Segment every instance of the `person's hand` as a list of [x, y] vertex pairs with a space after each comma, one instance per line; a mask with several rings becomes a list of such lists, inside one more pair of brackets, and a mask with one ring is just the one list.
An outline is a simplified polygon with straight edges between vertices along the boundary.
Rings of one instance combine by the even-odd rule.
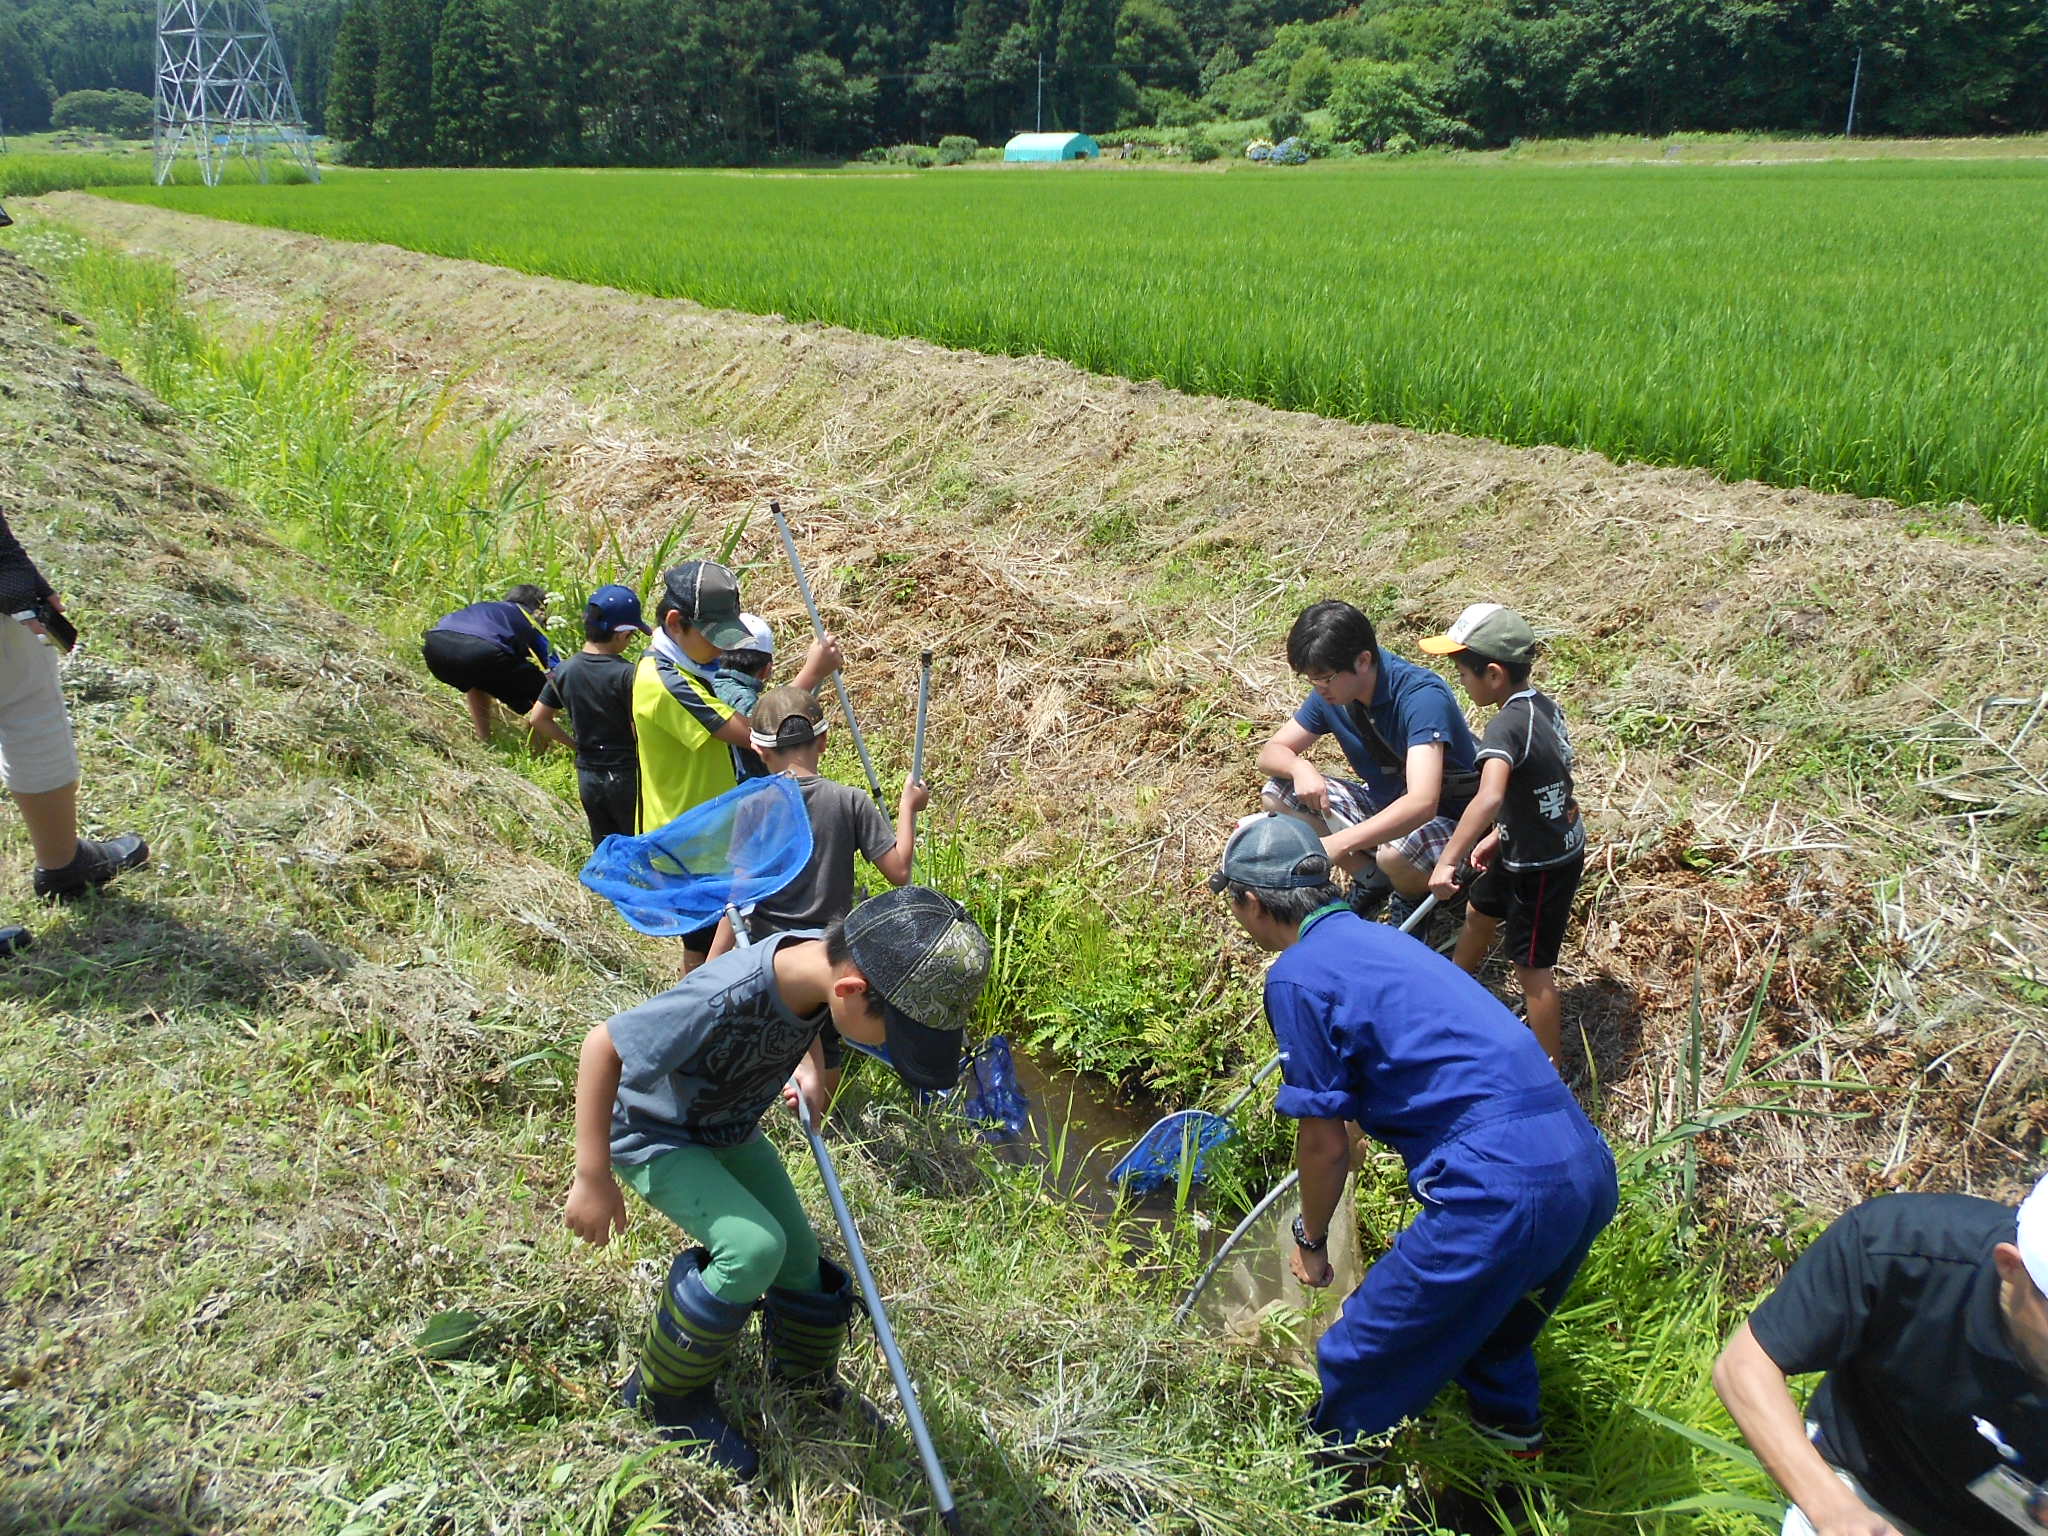
[[782, 1092], [783, 1100], [792, 1113], [796, 1113], [799, 1093], [808, 1106], [813, 1125], [821, 1125], [827, 1107], [824, 1086], [808, 1068], [808, 1062], [801, 1064], [785, 1084]]
[[1808, 1511], [1808, 1518], [1817, 1536], [1901, 1536], [1896, 1528], [1881, 1515], [1871, 1510], [1844, 1488], [1842, 1503], [1831, 1503], [1817, 1515]]
[[1319, 817], [1326, 817], [1329, 812], [1328, 780], [1314, 765], [1304, 760], [1299, 760], [1294, 773], [1293, 784], [1295, 797], [1302, 809]]
[[1290, 1257], [1290, 1267], [1296, 1279], [1309, 1288], [1320, 1289], [1328, 1287], [1334, 1281], [1334, 1271], [1326, 1254], [1311, 1254], [1296, 1244], [1291, 1246]]
[[1429, 882], [1428, 890], [1442, 902], [1452, 901], [1460, 892], [1461, 888], [1457, 881], [1458, 866], [1454, 863], [1440, 861], [1433, 870]]
[[1493, 865], [1500, 841], [1498, 830], [1490, 833], [1477, 844], [1468, 855], [1465, 862], [1475, 873], [1483, 873]]
[[622, 1194], [615, 1177], [608, 1171], [599, 1176], [576, 1175], [566, 1198], [564, 1211], [565, 1223], [577, 1236], [596, 1247], [605, 1247], [615, 1232], [622, 1232], [628, 1224], [629, 1216]]
[[900, 800], [900, 809], [914, 815], [921, 813], [930, 803], [930, 789], [922, 782], [910, 781], [905, 784]]
[[[41, 621], [31, 617], [21, 621], [30, 632], [46, 642], [50, 640], [47, 628]], [[64, 611], [63, 602], [57, 594], [51, 593], [45, 600], [52, 610], [59, 613]]]
[[810, 686], [815, 687], [842, 667], [844, 659], [841, 647], [832, 634], [828, 633], [813, 641], [807, 651], [802, 673], [813, 679]]

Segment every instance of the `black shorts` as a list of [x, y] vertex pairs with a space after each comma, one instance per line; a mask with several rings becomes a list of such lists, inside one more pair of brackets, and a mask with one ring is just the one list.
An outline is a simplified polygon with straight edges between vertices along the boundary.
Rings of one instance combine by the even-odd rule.
[[1470, 907], [1484, 916], [1503, 922], [1503, 953], [1511, 963], [1526, 970], [1547, 969], [1555, 965], [1570, 917], [1574, 896], [1583, 872], [1584, 862], [1583, 854], [1565, 863], [1536, 870], [1508, 871], [1496, 865], [1480, 875], [1469, 889]]
[[594, 848], [612, 833], [630, 837], [635, 834], [639, 783], [637, 762], [606, 768], [578, 767], [579, 799], [584, 810]]
[[443, 630], [431, 630], [424, 637], [422, 652], [428, 669], [436, 679], [459, 691], [481, 690], [521, 716], [532, 710], [546, 681], [546, 674], [526, 656], [510, 653], [482, 637]]

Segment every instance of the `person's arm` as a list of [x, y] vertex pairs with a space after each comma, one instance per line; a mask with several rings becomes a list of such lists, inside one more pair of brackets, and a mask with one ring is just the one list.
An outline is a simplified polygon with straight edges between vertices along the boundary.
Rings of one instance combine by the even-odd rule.
[[1334, 861], [1396, 840], [1433, 819], [1438, 814], [1446, 749], [1439, 741], [1410, 746], [1405, 757], [1403, 794], [1356, 826], [1343, 829], [1323, 839], [1325, 852]]
[[842, 649], [831, 634], [827, 633], [821, 638], [813, 641], [806, 654], [806, 659], [793, 680], [795, 685], [814, 691], [844, 664]]
[[738, 939], [729, 912], [721, 916], [707, 955], [707, 960], [714, 959], [736, 947]]
[[909, 882], [913, 868], [917, 815], [929, 804], [929, 788], [921, 783], [906, 782], [900, 798], [893, 847], [872, 860], [877, 870], [895, 886], [903, 886]]
[[1305, 809], [1318, 816], [1327, 815], [1329, 809], [1327, 783], [1323, 774], [1304, 755], [1319, 737], [1297, 720], [1290, 719], [1274, 732], [1261, 749], [1257, 759], [1257, 768], [1270, 777], [1291, 781], [1297, 798]]
[[825, 1065], [823, 1040], [821, 1036], [814, 1039], [783, 1090], [784, 1103], [794, 1112], [796, 1105], [796, 1097], [800, 1092], [810, 1107], [814, 1124], [822, 1126], [825, 1114], [837, 1089], [841, 1072]]
[[1456, 872], [1483, 839], [1495, 830], [1500, 809], [1504, 801], [1511, 770], [1509, 763], [1503, 758], [1489, 757], [1482, 761], [1480, 787], [1460, 819], [1431, 875], [1430, 889], [1439, 899], [1448, 901], [1457, 894]]
[[575, 749], [577, 742], [555, 723], [558, 710], [543, 702], [537, 702], [526, 718], [526, 723], [536, 736], [571, 750]]
[[1845, 1485], [1810, 1442], [1799, 1409], [1788, 1388], [1786, 1375], [1765, 1351], [1746, 1320], [1731, 1337], [1713, 1368], [1713, 1383], [1729, 1414], [1774, 1481], [1804, 1514], [1819, 1536], [1899, 1536], [1894, 1527], [1867, 1507]]
[[711, 734], [731, 745], [751, 748], [751, 717], [734, 712]]
[[610, 1128], [623, 1065], [605, 1023], [590, 1029], [580, 1052], [575, 1098], [575, 1174], [565, 1204], [565, 1222], [575, 1234], [597, 1247], [605, 1246], [615, 1231], [623, 1232], [630, 1218], [610, 1162]]
[[[1342, 1119], [1304, 1118], [1298, 1122], [1296, 1139], [1300, 1210], [1303, 1228], [1310, 1239], [1327, 1241], [1332, 1219], [1350, 1166], [1350, 1139]], [[1292, 1245], [1290, 1263], [1296, 1278], [1309, 1287], [1320, 1288], [1329, 1285], [1335, 1275], [1326, 1253], [1312, 1253]]]

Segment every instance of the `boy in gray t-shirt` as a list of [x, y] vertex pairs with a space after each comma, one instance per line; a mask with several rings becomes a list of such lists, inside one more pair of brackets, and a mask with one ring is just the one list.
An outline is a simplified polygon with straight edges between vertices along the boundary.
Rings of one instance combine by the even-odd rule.
[[[791, 930], [823, 928], [844, 918], [855, 903], [854, 855], [857, 851], [895, 887], [908, 883], [913, 865], [917, 814], [929, 803], [929, 790], [921, 783], [905, 782], [894, 830], [868, 795], [818, 773], [827, 730], [820, 704], [811, 691], [791, 684], [764, 694], [752, 717], [753, 744], [771, 770], [793, 776], [802, 791], [812, 827], [813, 852], [804, 869], [785, 888], [756, 905], [747, 918], [754, 937]], [[828, 1088], [835, 1087], [841, 1058], [837, 1037], [828, 1025], [825, 1031]], [[734, 944], [729, 922], [723, 922], [710, 950], [715, 958]]]
[[826, 1259], [777, 1151], [758, 1126], [777, 1099], [801, 1094], [815, 1115], [827, 1105], [817, 1035], [828, 1020], [853, 1039], [884, 1048], [903, 1081], [920, 1090], [947, 1090], [958, 1080], [964, 1027], [987, 977], [989, 942], [957, 902], [933, 890], [912, 887], [883, 893], [825, 932], [787, 932], [708, 962], [676, 986], [590, 1030], [580, 1049], [575, 1104], [575, 1176], [565, 1204], [565, 1222], [578, 1236], [601, 1247], [629, 1220], [621, 1181], [702, 1244], [676, 1256], [623, 1397], [650, 1417], [665, 1439], [696, 1442], [710, 1460], [742, 1478], [754, 1475], [759, 1456], [716, 1402], [715, 1383], [757, 1303], [763, 1309], [766, 1360], [774, 1376], [833, 1407], [842, 1398], [834, 1371], [855, 1301], [846, 1274]]

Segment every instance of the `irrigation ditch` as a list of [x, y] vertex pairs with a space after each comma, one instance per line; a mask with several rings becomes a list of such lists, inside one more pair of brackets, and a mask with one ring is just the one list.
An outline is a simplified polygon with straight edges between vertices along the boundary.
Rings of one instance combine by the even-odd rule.
[[[936, 820], [929, 869], [980, 913], [1003, 954], [989, 1011], [1041, 1066], [1056, 1176], [1000, 1168], [879, 1090], [848, 1106], [851, 1195], [895, 1240], [881, 1264], [933, 1369], [928, 1403], [992, 1529], [1248, 1531], [1317, 1507], [1291, 1428], [1304, 1387], [1285, 1349], [1239, 1356], [1166, 1326], [1201, 1236], [1155, 1264], [1144, 1236], [1091, 1200], [1088, 1148], [1128, 1138], [1160, 1107], [1216, 1100], [1266, 1053], [1252, 1007], [1259, 959], [1227, 934], [1198, 880], [1248, 793], [1255, 738], [1292, 702], [1276, 639], [1298, 603], [1336, 588], [1382, 614], [1394, 649], [1467, 601], [1514, 592], [1552, 635], [1547, 683], [1572, 713], [1599, 849], [1564, 972], [1571, 1079], [1632, 1165], [1632, 1198], [1550, 1360], [1566, 1398], [1553, 1530], [1757, 1530], [1741, 1508], [1657, 1514], [1662, 1505], [1748, 1486], [1743, 1471], [1649, 1426], [1635, 1409], [1722, 1431], [1703, 1372], [1732, 1308], [1842, 1205], [1887, 1187], [2011, 1191], [2039, 1160], [2047, 1095], [2047, 738], [2020, 704], [2048, 686], [2048, 549], [2040, 535], [1977, 519], [1266, 411], [1087, 376], [1048, 361], [981, 358], [67, 196], [37, 210], [169, 271], [97, 257], [39, 219], [11, 244], [52, 275], [69, 313], [37, 321], [113, 354], [163, 405], [100, 364], [51, 361], [48, 420], [17, 444], [81, 442], [71, 499], [23, 512], [88, 590], [95, 525], [171, 583], [185, 565], [252, 604], [236, 648], [213, 630], [234, 601], [157, 595], [179, 637], [121, 622], [85, 713], [125, 793], [182, 829], [190, 874], [277, 833], [280, 981], [165, 1008], [138, 995], [0, 996], [21, 1078], [74, 1086], [93, 1063], [47, 1055], [52, 1017], [86, 1005], [96, 1041], [147, 1013], [234, 1081], [208, 1030], [255, 1031], [336, 1096], [308, 1105], [261, 1078], [254, 1099], [314, 1119], [312, 1166], [288, 1170], [256, 1139], [210, 1155], [308, 1255], [228, 1223], [263, 1263], [179, 1280], [176, 1309], [148, 1314], [135, 1257], [180, 1221], [105, 1214], [10, 1276], [35, 1302], [36, 1422], [76, 1459], [17, 1469], [133, 1502], [137, 1467], [162, 1481], [183, 1410], [116, 1357], [171, 1361], [265, 1429], [199, 1441], [212, 1483], [177, 1496], [200, 1527], [285, 1528], [308, 1506], [336, 1529], [425, 1529], [451, 1506], [544, 1530], [557, 1467], [596, 1531], [660, 1505], [681, 1528], [883, 1530], [915, 1497], [890, 1447], [794, 1454], [790, 1506], [734, 1506], [722, 1490], [588, 1477], [641, 1451], [593, 1394], [638, 1303], [627, 1278], [535, 1245], [560, 1159], [550, 1033], [660, 976], [660, 959], [594, 925], [578, 890], [561, 767], [507, 750], [473, 763], [405, 669], [420, 609], [519, 560], [567, 584], [660, 561], [679, 526], [723, 529], [774, 494], [790, 507], [887, 778], [900, 771], [919, 645], [942, 636], [932, 774], [956, 809]], [[402, 1346], [429, 1297], [491, 1297], [498, 1354], [426, 1376]], [[151, 1107], [139, 1062], [132, 1102], [79, 1166], [103, 1177], [173, 1132], [204, 1148], [216, 1134]], [[204, 725], [144, 763], [119, 744], [148, 670]], [[742, 542], [751, 602], [781, 627], [801, 616], [765, 527]], [[1227, 1201], [1257, 1195], [1281, 1157], [1280, 1127], [1252, 1113]], [[170, 1329], [148, 1348], [58, 1299], [64, 1280]], [[177, 487], [173, 415], [249, 514]], [[463, 1504], [426, 1469], [468, 1455], [476, 1426], [506, 1434]], [[413, 1169], [401, 1150], [425, 1124], [483, 1171]], [[1358, 1208], [1368, 1230], [1401, 1220], [1398, 1183], [1366, 1172]], [[91, 1404], [128, 1393], [103, 1452], [77, 1451]], [[322, 1396], [262, 1386], [229, 1349], [266, 1368], [287, 1357]], [[318, 732], [302, 741], [264, 692], [282, 676]], [[492, 859], [532, 921], [484, 911]], [[335, 913], [297, 905], [299, 882], [334, 893]], [[414, 517], [409, 541], [354, 514]], [[1434, 1466], [1475, 1465], [1453, 1433]]]

